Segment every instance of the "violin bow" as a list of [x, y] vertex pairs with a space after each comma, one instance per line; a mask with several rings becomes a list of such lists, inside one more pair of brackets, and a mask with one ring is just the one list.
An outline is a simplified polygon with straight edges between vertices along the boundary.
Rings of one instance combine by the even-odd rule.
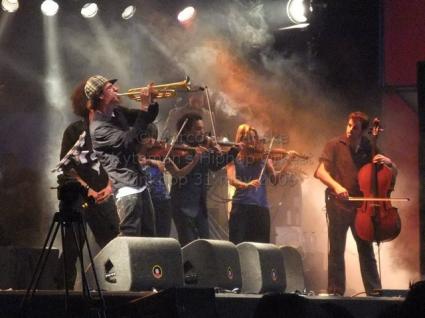
[[[404, 197], [406, 198], [400, 198], [380, 197], [355, 197], [349, 196], [348, 198], [342, 199], [346, 201], [359, 202], [406, 202], [410, 201], [410, 198]], [[333, 197], [338, 198], [337, 194], [333, 192], [330, 192], [330, 195], [335, 196]]]
[[176, 138], [171, 142], [170, 147], [167, 153], [162, 162], [165, 163], [166, 161], [169, 157], [179, 137], [183, 130], [189, 119], [187, 118], [186, 118], [177, 134]]
[[379, 197], [373, 198], [375, 197], [349, 197], [348, 196], [347, 201], [362, 202], [375, 202], [373, 201], [380, 202], [406, 202], [410, 201], [410, 198], [393, 198]]
[[272, 137], [271, 142], [270, 142], [266, 158], [260, 174], [259, 178], [260, 182], [263, 174], [264, 174], [265, 168], [267, 164], [271, 151], [274, 141], [275, 137]]
[[204, 89], [206, 97], [208, 107], [209, 111], [210, 118], [212, 127], [212, 132], [213, 136], [212, 137], [214, 138], [215, 142], [217, 141], [217, 137], [215, 127], [214, 121], [212, 113], [211, 105], [210, 100], [208, 87], [206, 86], [205, 85]]

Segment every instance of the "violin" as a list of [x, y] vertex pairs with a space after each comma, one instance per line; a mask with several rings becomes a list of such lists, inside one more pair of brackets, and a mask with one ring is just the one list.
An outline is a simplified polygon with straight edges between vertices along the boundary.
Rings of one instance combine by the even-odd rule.
[[257, 146], [247, 146], [245, 153], [247, 157], [252, 159], [256, 161], [268, 158], [274, 161], [281, 160], [285, 158], [291, 153], [297, 158], [304, 160], [308, 160], [309, 156], [299, 153], [293, 150], [287, 150], [283, 148], [273, 148], [269, 150], [264, 148], [264, 144], [261, 144]]
[[[189, 154], [194, 154], [196, 151], [196, 147], [191, 147], [184, 144], [176, 144], [172, 147], [164, 141], [156, 141], [156, 142], [140, 154], [144, 156], [148, 159], [162, 160], [166, 157], [168, 153], [170, 158], [178, 158], [186, 156]], [[169, 152], [171, 148], [171, 152]]]
[[[365, 241], [376, 242], [390, 241], [398, 236], [401, 230], [401, 221], [397, 209], [391, 205], [391, 200], [389, 197], [390, 188], [393, 176], [391, 169], [384, 165], [371, 162], [363, 166], [358, 173], [358, 177], [360, 188], [364, 195], [364, 199], [361, 207], [357, 209], [355, 220], [355, 229], [358, 236]], [[372, 134], [372, 160], [376, 153], [376, 143], [379, 132], [381, 131], [379, 119], [375, 118], [373, 123]]]
[[[287, 156], [289, 155], [290, 151], [287, 150], [283, 148], [272, 148], [269, 153], [270, 153], [269, 158], [273, 160], [281, 160]], [[297, 152], [293, 150], [291, 150], [291, 153], [297, 158], [304, 160], [308, 160], [309, 158], [309, 156]], [[266, 156], [267, 154], [267, 150], [265, 154]]]
[[[193, 144], [206, 148], [208, 151], [217, 152], [224, 152], [228, 150], [230, 150], [226, 148], [236, 147], [238, 144], [234, 142], [224, 141], [216, 141], [215, 138], [207, 135], [202, 135], [204, 136], [200, 136], [199, 140]], [[221, 151], [224, 149], [220, 149], [220, 147], [224, 147], [227, 150]], [[221, 146], [219, 147], [216, 146]]]

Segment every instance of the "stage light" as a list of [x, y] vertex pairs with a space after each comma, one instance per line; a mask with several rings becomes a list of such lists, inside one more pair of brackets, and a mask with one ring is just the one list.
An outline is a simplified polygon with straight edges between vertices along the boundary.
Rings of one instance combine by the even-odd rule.
[[294, 24], [303, 23], [307, 22], [307, 13], [308, 9], [305, 1], [303, 0], [289, 0], [287, 6], [287, 13], [289, 18]]
[[19, 9], [19, 4], [18, 0], [2, 0], [1, 5], [2, 3], [2, 8], [3, 10], [11, 13], [17, 11], [18, 7]]
[[[261, 5], [261, 10], [264, 14], [264, 18], [270, 29], [274, 31], [279, 30], [302, 29], [309, 25], [309, 19], [312, 13], [311, 4], [312, 0], [265, 0]], [[258, 10], [258, 5], [252, 9]]]
[[133, 17], [136, 11], [136, 7], [132, 5], [131, 5], [129, 6], [128, 6], [123, 10], [122, 15], [121, 15], [123, 19], [127, 20]]
[[98, 11], [98, 7], [96, 3], [85, 3], [81, 10], [81, 15], [86, 18], [90, 18], [95, 17]]
[[59, 6], [55, 1], [51, 0], [45, 0], [41, 5], [41, 10], [44, 15], [49, 16], [54, 16], [58, 11], [59, 10]]
[[196, 11], [194, 7], [190, 6], [188, 7], [187, 7], [181, 11], [180, 12], [177, 17], [178, 21], [183, 24], [187, 24], [191, 22], [194, 18], [196, 14]]

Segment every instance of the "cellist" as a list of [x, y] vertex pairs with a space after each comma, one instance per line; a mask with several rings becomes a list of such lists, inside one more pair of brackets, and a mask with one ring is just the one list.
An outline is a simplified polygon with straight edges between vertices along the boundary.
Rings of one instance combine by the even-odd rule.
[[346, 287], [344, 255], [348, 228], [350, 228], [356, 243], [359, 256], [361, 275], [367, 296], [380, 296], [381, 284], [372, 244], [362, 240], [358, 237], [354, 228], [354, 223], [357, 205], [347, 200], [349, 196], [361, 196], [358, 179], [358, 172], [362, 166], [372, 161], [377, 164], [382, 164], [386, 165], [396, 172], [396, 168], [391, 159], [381, 154], [377, 154], [372, 158], [372, 149], [370, 141], [364, 135], [369, 125], [369, 120], [367, 115], [361, 112], [349, 113], [345, 134], [341, 136], [334, 138], [327, 142], [319, 159], [319, 164], [315, 172], [314, 176], [327, 186], [326, 195], [326, 207], [328, 226], [329, 247], [328, 260], [328, 294], [343, 295]]

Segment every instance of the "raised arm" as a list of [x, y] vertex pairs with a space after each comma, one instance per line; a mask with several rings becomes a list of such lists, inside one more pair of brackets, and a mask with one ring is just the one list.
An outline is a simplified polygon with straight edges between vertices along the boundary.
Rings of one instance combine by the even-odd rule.
[[158, 104], [151, 104], [147, 112], [142, 111], [138, 111], [138, 116], [134, 124], [134, 126], [127, 130], [123, 130], [119, 129], [113, 125], [103, 122], [99, 124], [95, 122], [91, 124], [90, 131], [92, 138], [93, 147], [97, 150], [102, 150], [102, 148], [112, 148], [116, 149], [123, 148], [132, 152], [135, 152], [140, 139], [147, 127], [148, 123], [154, 120], [154, 119], [158, 113]]
[[269, 158], [266, 167], [268, 173], [271, 181], [273, 185], [276, 185], [289, 167], [296, 156], [296, 152], [294, 151], [288, 151], [288, 156], [284, 159], [286, 159], [282, 166], [280, 170], [276, 170], [274, 167], [273, 161]]

